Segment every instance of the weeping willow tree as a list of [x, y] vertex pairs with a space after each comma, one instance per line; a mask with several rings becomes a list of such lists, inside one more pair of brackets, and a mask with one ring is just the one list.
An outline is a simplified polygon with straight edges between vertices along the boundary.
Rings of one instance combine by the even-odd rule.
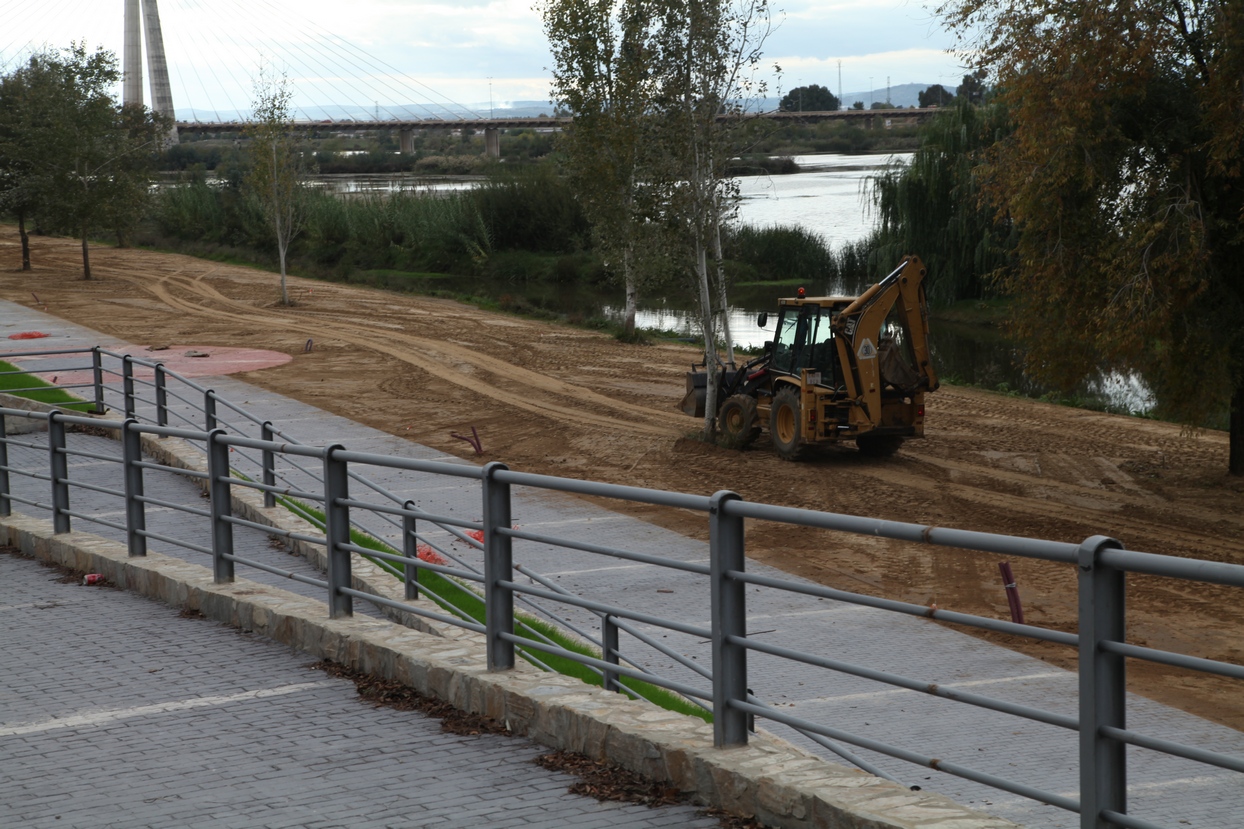
[[1007, 133], [1005, 113], [997, 103], [977, 106], [964, 100], [941, 112], [921, 132], [921, 144], [908, 166], [892, 168], [873, 179], [871, 195], [880, 223], [871, 243], [873, 267], [887, 270], [907, 253], [922, 255], [929, 268], [928, 294], [939, 305], [988, 295], [992, 276], [1006, 266], [1017, 241], [1010, 222], [999, 222], [996, 209], [981, 199], [982, 182], [977, 169], [983, 153]]

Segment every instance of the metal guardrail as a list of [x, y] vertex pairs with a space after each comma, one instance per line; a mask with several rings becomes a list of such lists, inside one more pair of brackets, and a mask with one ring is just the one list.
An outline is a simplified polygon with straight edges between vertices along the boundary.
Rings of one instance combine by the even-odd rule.
[[[600, 673], [605, 688], [625, 692], [624, 678], [645, 682], [703, 702], [711, 710], [716, 746], [746, 744], [754, 717], [792, 727], [864, 768], [872, 768], [841, 744], [863, 748], [1081, 814], [1083, 829], [1107, 826], [1154, 829], [1155, 825], [1127, 813], [1127, 745], [1244, 773], [1244, 759], [1133, 731], [1125, 723], [1125, 660], [1131, 658], [1244, 681], [1244, 666], [1126, 643], [1125, 575], [1130, 572], [1244, 588], [1244, 566], [1125, 550], [1118, 541], [1098, 535], [1074, 544], [903, 523], [747, 502], [731, 491], [702, 496], [512, 471], [498, 462], [479, 467], [350, 451], [341, 445], [308, 446], [193, 381], [154, 363], [96, 348], [90, 351], [94, 410], [104, 412], [108, 395], [118, 395], [104, 377], [119, 377], [121, 422], [56, 411], [44, 414], [0, 407], [0, 515], [10, 515], [13, 502], [51, 510], [55, 533], [69, 532], [72, 520], [88, 521], [125, 532], [130, 556], [144, 556], [150, 539], [210, 555], [216, 582], [233, 581], [236, 563], [276, 573], [325, 589], [329, 616], [351, 616], [356, 598], [484, 634], [490, 670], [512, 669], [520, 651], [540, 665], [540, 654], [576, 661]], [[1078, 716], [1068, 716], [749, 638], [745, 625], [749, 586], [826, 599], [1075, 647], [1079, 653]], [[887, 599], [746, 571], [744, 523], [749, 519], [1064, 563], [1077, 568], [1080, 633], [1074, 634]], [[754, 652], [1079, 732], [1079, 800], [780, 711], [749, 692], [748, 660]], [[708, 523], [710, 560], [707, 565], [523, 530], [512, 525], [512, 491], [516, 486], [703, 512]], [[535, 543], [677, 570], [703, 578], [710, 597], [710, 617], [697, 625], [642, 613], [617, 602], [584, 599], [512, 560], [515, 541]], [[315, 520], [302, 501], [322, 509], [323, 535], [283, 534], [327, 549], [326, 580], [293, 574], [234, 554], [233, 527], [250, 527], [275, 536], [281, 532], [230, 514], [234, 486], [261, 492], [267, 505], [281, 502]], [[387, 468], [479, 481], [482, 521], [428, 513], [361, 475], [359, 467]], [[419, 571], [434, 572], [477, 587], [485, 609], [483, 622], [409, 603], [420, 595]], [[206, 510], [151, 497], [144, 492], [144, 471], [164, 470], [205, 479], [211, 497]], [[207, 473], [175, 469], [145, 459], [140, 448], [142, 435], [181, 438], [204, 446]], [[178, 510], [210, 519], [210, 547], [146, 530], [145, 512], [148, 505]], [[351, 568], [356, 554], [383, 563], [406, 581], [406, 603], [379, 597], [351, 588]], [[618, 631], [624, 631], [696, 674], [698, 684], [656, 675], [620, 654]], [[524, 623], [515, 606], [531, 608], [600, 646], [600, 656], [579, 654]], [[421, 558], [417, 547], [433, 542], [420, 528], [430, 524], [483, 552], [482, 572], [441, 544], [445, 564]], [[711, 667], [690, 661], [639, 628], [645, 624], [711, 641]], [[73, 511], [71, 497], [74, 486], [123, 498], [125, 523]], [[119, 464], [119, 490], [70, 480], [68, 463], [73, 456]], [[73, 427], [109, 430], [120, 441], [120, 458], [69, 447], [66, 433]], [[362, 516], [400, 527], [402, 543], [388, 551], [358, 544]], [[10, 438], [4, 423], [11, 417], [47, 421], [47, 446]], [[12, 467], [8, 457], [10, 445], [48, 451], [48, 474]], [[601, 620], [599, 639], [545, 609], [549, 603], [587, 611]], [[51, 496], [47, 504], [13, 494], [11, 474], [47, 482]], [[231, 470], [231, 454], [248, 453], [263, 472], [255, 481]], [[314, 492], [283, 481], [277, 460], [319, 482]], [[168, 405], [169, 398], [184, 401], [203, 418], [196, 424]], [[155, 407], [154, 423], [141, 423], [135, 411], [139, 402]], [[6, 359], [83, 353], [70, 351], [6, 353]], [[118, 372], [107, 367], [105, 359], [120, 361]], [[151, 371], [151, 379], [138, 376], [135, 367]], [[174, 416], [188, 425], [168, 426]]]

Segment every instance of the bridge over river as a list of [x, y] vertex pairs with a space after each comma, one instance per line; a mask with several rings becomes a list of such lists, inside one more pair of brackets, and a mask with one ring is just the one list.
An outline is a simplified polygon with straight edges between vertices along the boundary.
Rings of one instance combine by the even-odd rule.
[[[348, 120], [294, 121], [294, 129], [308, 133], [323, 132], [352, 132], [399, 131], [401, 153], [413, 154], [413, 137], [416, 132], [430, 130], [483, 131], [485, 138], [485, 155], [500, 157], [499, 135], [502, 130], [515, 129], [559, 130], [574, 119], [567, 116], [539, 116], [507, 118], [434, 118], [411, 120]], [[776, 111], [719, 116], [722, 121], [763, 119], [781, 122], [808, 122], [838, 121], [860, 123], [869, 129], [921, 123], [936, 113], [937, 107], [926, 108], [819, 111]], [[244, 133], [251, 122], [238, 120], [225, 122], [205, 121], [180, 121], [176, 123], [177, 134], [223, 135]]]

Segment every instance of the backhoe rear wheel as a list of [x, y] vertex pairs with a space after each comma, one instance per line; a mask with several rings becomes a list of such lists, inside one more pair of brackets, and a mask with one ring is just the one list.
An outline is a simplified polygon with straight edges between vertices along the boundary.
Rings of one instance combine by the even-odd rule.
[[756, 399], [748, 395], [738, 394], [725, 399], [719, 410], [718, 424], [720, 443], [727, 448], [744, 449], [751, 445], [759, 435], [760, 429], [758, 421]]
[[792, 387], [786, 387], [777, 392], [773, 398], [769, 427], [771, 440], [776, 454], [784, 460], [793, 461], [801, 455], [804, 447], [802, 441], [802, 424], [800, 396], [797, 390]]

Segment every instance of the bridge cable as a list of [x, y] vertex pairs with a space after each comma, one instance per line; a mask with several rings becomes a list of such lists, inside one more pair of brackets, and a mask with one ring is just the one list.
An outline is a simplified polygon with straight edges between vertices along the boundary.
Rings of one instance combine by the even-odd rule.
[[[24, 14], [20, 14], [20, 23], [17, 19], [9, 24], [16, 30], [36, 19], [41, 23], [41, 21], [58, 16], [41, 4], [27, 4], [24, 9]], [[16, 53], [15, 59], [27, 54], [27, 47], [36, 42], [34, 38], [27, 38], [23, 44]], [[22, 40], [23, 35], [19, 34], [0, 50], [0, 55], [12, 49], [13, 45]], [[70, 0], [62, 0], [54, 7], [57, 13]], [[55, 48], [45, 40], [41, 45], [50, 48]], [[30, 49], [31, 55], [40, 49]], [[42, 15], [38, 14], [41, 12], [49, 12]]]
[[[318, 74], [330, 77], [334, 74], [333, 70], [339, 70], [340, 68], [312, 58], [308, 61], [300, 60], [289, 49], [296, 49], [301, 53], [315, 55], [305, 47], [297, 43], [288, 45], [283, 57], [297, 68], [301, 68], [312, 74]], [[352, 83], [344, 81], [350, 89], [344, 89], [337, 83], [328, 80], [327, 82], [311, 82], [312, 88], [322, 88], [326, 86], [334, 90], [348, 102], [367, 91]], [[321, 120], [311, 118], [304, 105], [302, 109], [307, 116], [307, 120]], [[320, 106], [324, 113], [329, 114], [326, 106]], [[305, 97], [305, 94], [298, 97]]]
[[[201, 75], [195, 62], [188, 62], [184, 64], [178, 64], [186, 66], [188, 71], [193, 75], [203, 93], [207, 108], [211, 109], [216, 116], [217, 121], [221, 120]], [[182, 96], [180, 100], [183, 106], [197, 113], [190, 103], [192, 97], [182, 71], [177, 73], [177, 79], [181, 87]], [[169, 32], [177, 46], [177, 54], [187, 54], [185, 47], [187, 42], [181, 26]], [[181, 120], [200, 120], [197, 118], [182, 118]]]
[[[395, 74], [400, 77], [404, 75], [402, 71], [382, 60], [371, 56], [363, 50], [342, 37], [331, 33], [320, 33], [301, 28], [301, 33], [316, 37], [327, 46], [340, 53], [347, 49], [359, 53], [362, 57], [362, 64], [356, 62], [357, 58], [350, 61], [355, 68], [382, 69]], [[477, 118], [480, 117], [469, 108], [415, 78], [408, 78], [411, 82], [425, 89], [467, 113]], [[399, 89], [382, 80], [385, 74], [381, 74], [377, 80], [392, 89], [408, 95], [413, 91], [409, 89]], [[279, 13], [279, 11], [270, 0], [259, 0], [259, 3], [268, 7]], [[469, 120], [450, 111], [461, 120]], [[427, 105], [421, 108], [428, 109]]]
[[[253, 84], [249, 82], [245, 83], [241, 82], [233, 70], [233, 61], [223, 60], [227, 74], [242, 94], [250, 94]], [[237, 50], [237, 45], [233, 43], [226, 44], [221, 38], [219, 31], [216, 27], [204, 27], [216, 41], [219, 46], [219, 53], [226, 53], [232, 48]], [[236, 121], [246, 120], [246, 116], [240, 108], [235, 107]], [[208, 64], [212, 69], [213, 75], [219, 80], [215, 73], [215, 61], [208, 60]]]
[[[303, 28], [299, 32], [314, 39], [323, 46], [339, 54], [348, 67], [368, 78], [365, 72], [360, 71], [368, 68], [352, 60], [348, 55], [342, 54], [341, 47], [323, 34]], [[399, 120], [412, 120], [408, 117], [401, 118], [386, 104], [383, 109], [391, 116]], [[435, 114], [429, 107], [414, 100], [412, 104], [427, 111], [430, 117]], [[387, 86], [391, 89], [395, 88], [382, 79], [371, 75], [371, 80]], [[413, 97], [409, 90], [396, 89], [403, 97]], [[271, 3], [264, 4], [271, 7]], [[373, 98], [370, 94], [367, 98]]]

